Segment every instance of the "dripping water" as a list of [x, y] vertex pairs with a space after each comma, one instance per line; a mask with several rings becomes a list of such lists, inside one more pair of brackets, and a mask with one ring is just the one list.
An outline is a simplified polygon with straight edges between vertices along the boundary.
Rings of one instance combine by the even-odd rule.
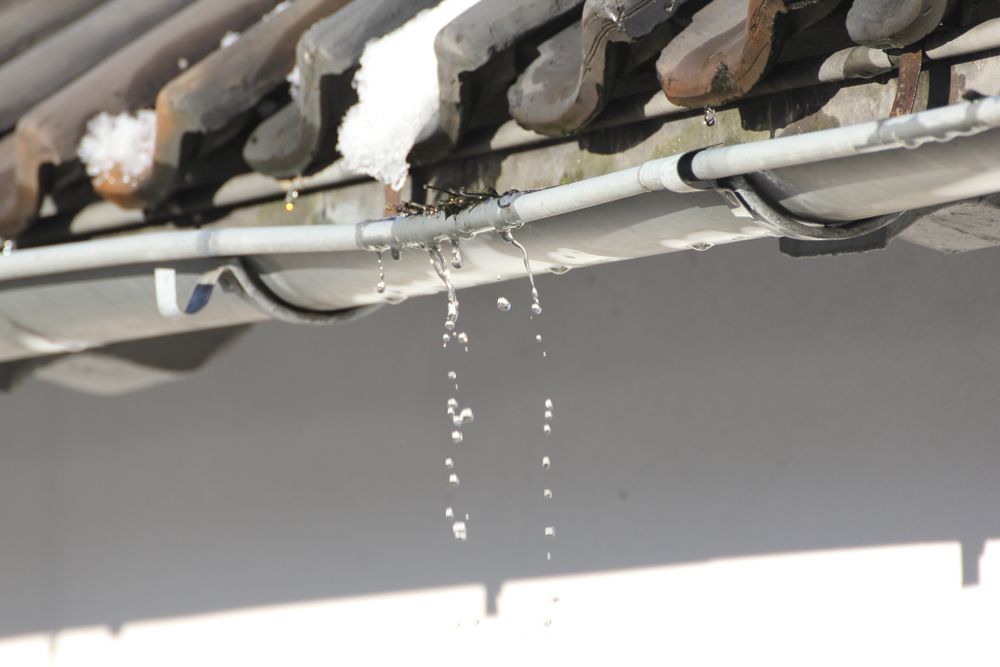
[[376, 253], [379, 277], [376, 287], [376, 292], [380, 294], [384, 293], [386, 289], [384, 265], [382, 251], [378, 250]]

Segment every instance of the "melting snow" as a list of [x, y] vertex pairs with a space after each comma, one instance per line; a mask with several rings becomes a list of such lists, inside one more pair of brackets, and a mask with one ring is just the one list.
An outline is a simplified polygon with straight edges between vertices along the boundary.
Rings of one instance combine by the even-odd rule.
[[408, 155], [421, 131], [436, 115], [439, 102], [439, 92], [434, 41], [439, 31], [458, 16], [475, 4], [477, 0], [443, 0], [439, 5], [421, 12], [403, 26], [384, 36], [368, 42], [360, 59], [360, 67], [353, 81], [359, 100], [347, 113], [340, 128], [337, 148], [351, 171], [371, 176], [397, 190], [401, 190], [409, 174]]
[[87, 126], [87, 132], [78, 146], [78, 156], [85, 166], [87, 174], [98, 184], [113, 180], [119, 180], [127, 184], [134, 184], [137, 179], [151, 168], [155, 144], [156, 114], [150, 110], [142, 110], [133, 115], [127, 112], [114, 115], [103, 112], [91, 119]]

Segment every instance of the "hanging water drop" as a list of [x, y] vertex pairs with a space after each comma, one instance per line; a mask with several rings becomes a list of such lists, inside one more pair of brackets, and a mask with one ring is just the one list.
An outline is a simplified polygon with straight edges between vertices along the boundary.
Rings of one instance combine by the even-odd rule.
[[549, 470], [551, 467], [551, 461], [549, 456], [543, 456], [542, 460], [542, 464], [543, 470]]
[[381, 249], [380, 251], [376, 251], [376, 255], [378, 267], [379, 277], [376, 287], [377, 293], [382, 294], [385, 292], [386, 288], [384, 268], [383, 258]]
[[713, 248], [714, 244], [706, 242], [697, 242], [689, 245], [690, 249], [700, 252], [704, 252], [709, 250]]
[[401, 252], [399, 248], [390, 248], [390, 255], [394, 261], [399, 261], [401, 258]]
[[539, 298], [539, 294], [536, 287], [534, 276], [527, 250], [524, 245], [517, 241], [510, 230], [503, 230], [500, 234], [501, 239], [517, 248], [521, 253], [523, 262], [531, 288], [532, 302], [531, 310], [534, 315], [540, 315], [541, 309]]
[[459, 541], [467, 541], [467, 530], [466, 523], [462, 521], [455, 521], [452, 526], [455, 539]]
[[435, 271], [446, 287], [448, 300], [447, 315], [445, 325], [445, 329], [450, 332], [454, 330], [459, 316], [459, 306], [454, 285], [451, 279], [450, 273], [441, 255], [440, 248], [436, 246], [427, 249], [431, 264]]
[[459, 486], [460, 482], [458, 475], [454, 473], [450, 473], [448, 481], [450, 485], [455, 487]]
[[453, 443], [457, 444], [463, 442], [463, 436], [462, 431], [456, 430], [452, 432], [451, 437]]
[[451, 266], [457, 270], [463, 269], [464, 264], [464, 259], [461, 253], [458, 240], [454, 238], [451, 242], [452, 249], [451, 256]]
[[504, 312], [509, 312], [512, 306], [509, 300], [503, 297], [499, 297], [497, 301], [497, 307], [499, 311]]

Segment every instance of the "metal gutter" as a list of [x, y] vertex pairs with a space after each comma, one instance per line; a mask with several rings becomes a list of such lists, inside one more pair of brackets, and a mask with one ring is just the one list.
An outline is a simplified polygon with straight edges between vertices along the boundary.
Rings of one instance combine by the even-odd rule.
[[[650, 160], [636, 167], [566, 185], [496, 198], [452, 216], [437, 214], [392, 218], [354, 224], [324, 224], [322, 204], [313, 223], [297, 227], [231, 228], [149, 233], [18, 251], [0, 259], [0, 331], [0, 361], [91, 348], [116, 342], [272, 319], [336, 321], [339, 312], [441, 291], [444, 286], [428, 262], [427, 246], [460, 244], [465, 267], [451, 272], [455, 286], [466, 287], [526, 275], [521, 253], [492, 231], [510, 229], [529, 250], [533, 271], [560, 273], [570, 268], [783, 234], [818, 237], [859, 234], [893, 222], [897, 211], [982, 195], [1000, 188], [1000, 96], [882, 121]], [[172, 317], [164, 317], [162, 304], [195, 292], [217, 283], [223, 290], [196, 308], [170, 307]], [[400, 261], [386, 261], [386, 292], [376, 293], [376, 264], [372, 250], [404, 249]], [[172, 270], [170, 294], [156, 293], [156, 268]]]

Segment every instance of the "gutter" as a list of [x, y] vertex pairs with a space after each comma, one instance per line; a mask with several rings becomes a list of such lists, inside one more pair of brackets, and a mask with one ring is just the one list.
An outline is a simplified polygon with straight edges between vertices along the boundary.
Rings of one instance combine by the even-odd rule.
[[[436, 213], [349, 224], [325, 224], [321, 214], [310, 224], [296, 227], [226, 228], [146, 233], [16, 251], [0, 260], [0, 324], [0, 361], [103, 346], [110, 343], [270, 319], [320, 322], [339, 321], [350, 310], [444, 290], [443, 284], [428, 263], [425, 250], [447, 242], [462, 249], [464, 268], [450, 272], [458, 288], [521, 277], [527, 273], [519, 252], [493, 232], [511, 230], [529, 250], [532, 270], [559, 273], [576, 267], [770, 236], [810, 239], [850, 238], [873, 232], [897, 220], [900, 212], [995, 192], [1000, 185], [1000, 97], [991, 97], [896, 118], [735, 146], [712, 148], [648, 161], [636, 167], [571, 184], [495, 198], [452, 216]], [[376, 294], [375, 250], [404, 250], [401, 261], [386, 263], [388, 291]], [[166, 307], [179, 293], [199, 293], [199, 308]], [[154, 278], [154, 269], [170, 269], [177, 275]], [[214, 285], [222, 286], [222, 293], [210, 296]]]

